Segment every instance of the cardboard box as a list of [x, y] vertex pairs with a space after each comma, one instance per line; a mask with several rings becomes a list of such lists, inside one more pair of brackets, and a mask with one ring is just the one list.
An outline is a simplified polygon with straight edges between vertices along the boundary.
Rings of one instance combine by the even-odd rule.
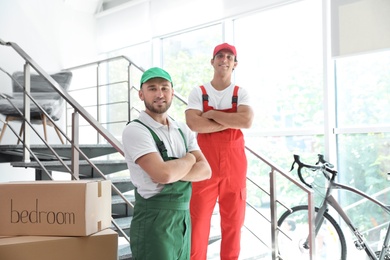
[[106, 229], [90, 236], [80, 237], [33, 236], [6, 237], [0, 238], [0, 259], [3, 260], [74, 260], [118, 260], [118, 234], [114, 231], [110, 229]]
[[44, 181], [0, 183], [0, 236], [34, 235], [53, 236], [86, 236], [110, 227], [111, 225], [111, 181], [106, 180], [102, 181]]

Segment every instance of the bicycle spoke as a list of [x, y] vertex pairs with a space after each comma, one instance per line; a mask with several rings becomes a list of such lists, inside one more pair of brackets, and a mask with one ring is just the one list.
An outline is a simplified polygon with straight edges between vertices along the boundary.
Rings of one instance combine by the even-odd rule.
[[[306, 242], [308, 235], [308, 213], [307, 206], [294, 207], [292, 213], [287, 213], [282, 216], [278, 223], [283, 232], [278, 232], [278, 246], [280, 255], [283, 260], [301, 260], [310, 259], [309, 248], [306, 244]], [[325, 260], [325, 259], [340, 260], [345, 260], [346, 250], [345, 239], [339, 227], [327, 213], [325, 216], [325, 220], [318, 234], [315, 239], [316, 253], [316, 259]]]

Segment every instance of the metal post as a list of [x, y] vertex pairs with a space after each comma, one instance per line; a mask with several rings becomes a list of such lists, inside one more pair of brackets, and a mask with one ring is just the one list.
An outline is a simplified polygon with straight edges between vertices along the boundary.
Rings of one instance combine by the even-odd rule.
[[[99, 73], [100, 63], [98, 63], [96, 69], [96, 92], [97, 94], [96, 99], [97, 108], [96, 106], [97, 112], [96, 110], [97, 116], [96, 120], [101, 123], [100, 118], [100, 95], [99, 78]], [[100, 142], [100, 136], [98, 132], [97, 134], [97, 144], [101, 143]]]
[[278, 259], [279, 252], [278, 247], [276, 234], [277, 228], [277, 223], [276, 204], [277, 200], [276, 195], [276, 180], [275, 182], [276, 175], [274, 169], [272, 169], [270, 173], [270, 199], [271, 219], [271, 231], [272, 251], [272, 260], [274, 260]]
[[75, 148], [79, 148], [79, 115], [77, 111], [76, 111], [72, 113], [72, 156], [71, 167], [73, 174], [75, 180], [79, 179], [79, 151]]
[[[31, 102], [29, 98], [26, 94], [23, 95], [24, 107], [24, 118], [25, 122], [23, 124], [24, 129], [23, 134], [23, 144], [24, 142], [23, 149], [23, 161], [26, 162], [30, 162], [30, 153], [28, 149], [29, 147], [30, 149], [30, 129], [29, 124], [31, 115], [30, 114], [30, 104]], [[29, 63], [25, 63], [24, 68], [24, 79], [25, 85], [24, 85], [26, 93], [30, 94], [31, 84], [30, 71], [30, 67]]]
[[[272, 260], [276, 260], [279, 259], [279, 252], [277, 240], [278, 240], [277, 235], [278, 226], [277, 221], [278, 221], [277, 216], [277, 209], [276, 207], [277, 203], [276, 180], [276, 171], [272, 168], [270, 175], [270, 199], [271, 221], [270, 219], [271, 225], [271, 231], [272, 253]], [[306, 190], [308, 197], [308, 236], [310, 249], [309, 252], [310, 256], [310, 260], [315, 260], [315, 242], [314, 244], [315, 236], [315, 227], [314, 225], [315, 221], [314, 198], [313, 192], [309, 190]]]
[[128, 82], [127, 86], [128, 92], [128, 103], [127, 101], [128, 107], [128, 122], [132, 121], [131, 120], [131, 92], [130, 94], [131, 90], [131, 81], [130, 79], [131, 75], [131, 71], [130, 73], [132, 63], [129, 63], [128, 68]]

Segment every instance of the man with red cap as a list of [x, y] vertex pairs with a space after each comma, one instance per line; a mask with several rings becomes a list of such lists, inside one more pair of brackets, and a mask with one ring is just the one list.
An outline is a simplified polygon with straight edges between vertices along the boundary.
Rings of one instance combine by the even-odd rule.
[[244, 222], [246, 202], [246, 179], [247, 163], [243, 133], [240, 129], [250, 128], [253, 120], [253, 111], [249, 103], [249, 96], [246, 90], [235, 85], [231, 80], [232, 73], [237, 65], [237, 54], [235, 46], [224, 43], [215, 47], [211, 61], [214, 71], [214, 75], [212, 81], [193, 89], [190, 94], [186, 111], [186, 121], [190, 129], [198, 133], [197, 137], [200, 148], [211, 166], [213, 176], [208, 180], [192, 183], [193, 187], [190, 209], [192, 225], [191, 260], [205, 260], [207, 256], [207, 249], [210, 230], [210, 221], [217, 199], [221, 218], [221, 251], [220, 256], [222, 260], [229, 260], [238, 259], [240, 251], [241, 228]]

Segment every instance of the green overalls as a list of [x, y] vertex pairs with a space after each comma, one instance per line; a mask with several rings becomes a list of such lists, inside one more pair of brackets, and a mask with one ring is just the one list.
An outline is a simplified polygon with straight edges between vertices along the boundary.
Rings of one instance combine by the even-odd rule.
[[[189, 203], [192, 191], [192, 187], [190, 182], [179, 181], [171, 184], [166, 184], [161, 192], [148, 199], [144, 199], [135, 188], [135, 196], [136, 200], [133, 217], [130, 230], [130, 241], [133, 260], [190, 260], [190, 254], [191, 224], [189, 209]], [[153, 130], [138, 120], [133, 120], [142, 124], [149, 129], [158, 147], [160, 153], [164, 161], [178, 159], [173, 157], [168, 157], [166, 149], [163, 142], [159, 139]], [[181, 130], [179, 130], [184, 140], [186, 151], [188, 151], [187, 143]]]

